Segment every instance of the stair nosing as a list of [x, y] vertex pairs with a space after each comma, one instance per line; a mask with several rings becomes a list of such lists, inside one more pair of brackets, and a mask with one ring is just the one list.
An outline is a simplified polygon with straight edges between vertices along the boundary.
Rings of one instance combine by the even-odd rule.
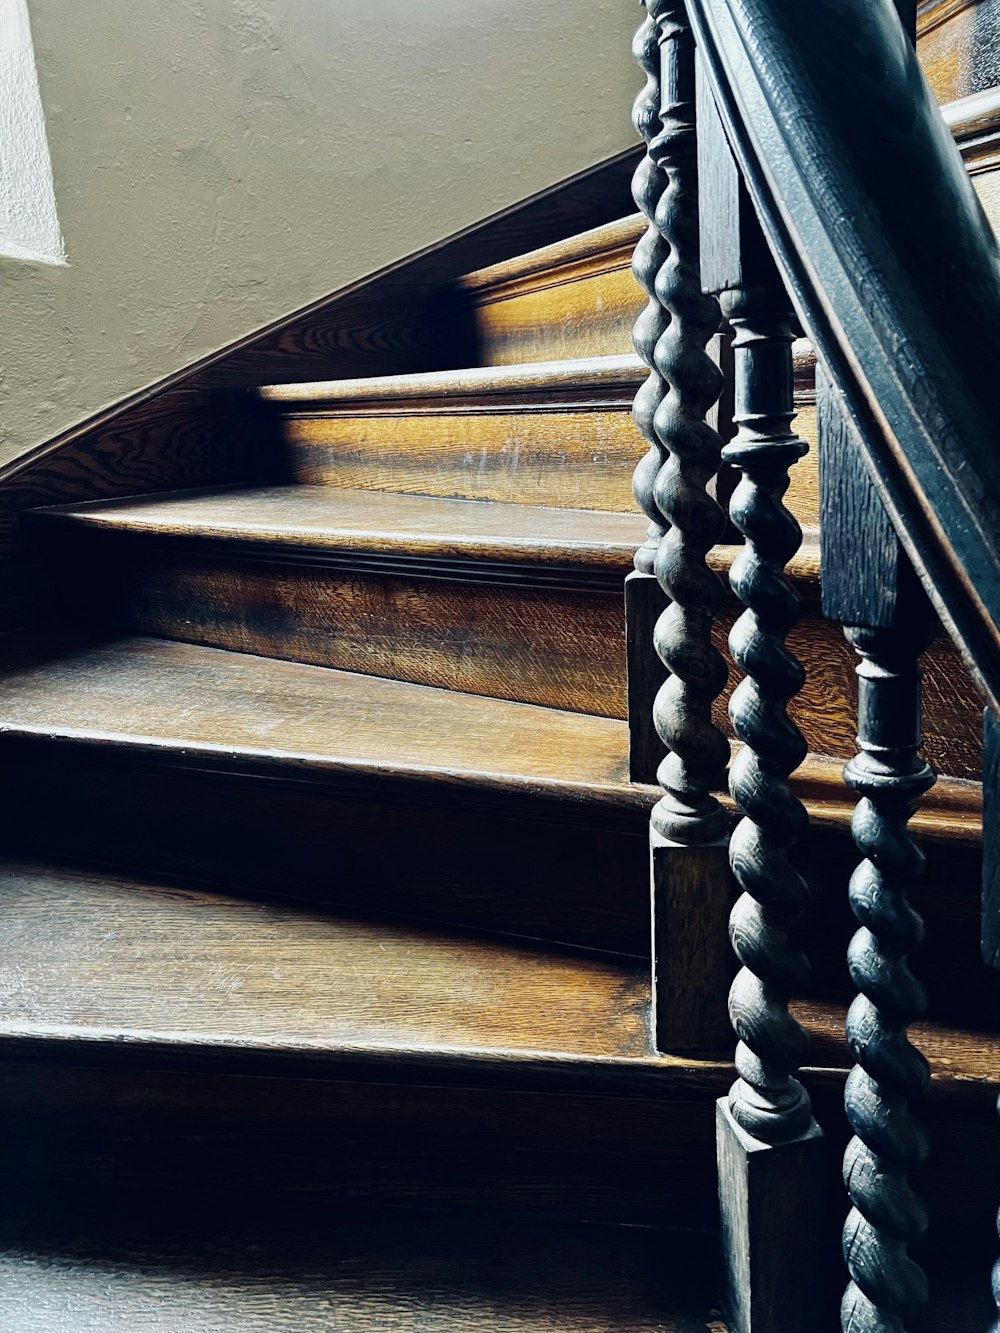
[[[415, 511], [423, 499], [433, 506], [454, 505], [456, 515], [497, 509], [558, 516], [577, 515], [581, 521], [610, 522], [618, 518], [636, 527], [628, 539], [516, 537], [461, 533], [408, 531], [403, 523], [376, 528], [312, 531], [286, 526], [241, 528], [236, 520], [223, 527], [192, 521], [189, 525], [115, 520], [115, 513], [128, 508], [130, 500], [95, 501], [31, 511], [31, 520], [138, 541], [156, 549], [218, 551], [216, 559], [267, 559], [280, 563], [299, 560], [319, 565], [434, 575], [436, 571], [464, 580], [509, 580], [511, 567], [521, 571], [530, 585], [548, 579], [556, 585], [618, 587], [632, 569], [634, 553], [642, 543], [645, 521], [641, 514], [512, 504], [503, 502], [363, 491], [351, 488], [348, 495], [401, 498]], [[800, 548], [788, 564], [787, 573], [802, 594], [813, 599], [819, 592], [819, 534], [806, 528]], [[709, 567], [725, 577], [742, 545], [718, 545], [708, 554]], [[220, 488], [191, 494], [193, 499], [259, 494], [261, 487], [238, 491]], [[339, 487], [274, 487], [285, 495], [301, 490], [329, 496], [334, 505]], [[150, 500], [183, 501], [186, 492], [169, 492]]]
[[446, 394], [452, 401], [505, 397], [511, 401], [541, 399], [548, 395], [559, 401], [559, 407], [567, 406], [566, 397], [575, 393], [581, 400], [594, 399], [608, 400], [614, 396], [632, 395], [650, 371], [636, 354], [623, 354], [504, 366], [496, 366], [362, 378], [258, 386], [257, 393], [264, 401], [276, 404], [303, 404], [329, 411], [391, 402], [404, 404], [424, 400], [443, 400]]

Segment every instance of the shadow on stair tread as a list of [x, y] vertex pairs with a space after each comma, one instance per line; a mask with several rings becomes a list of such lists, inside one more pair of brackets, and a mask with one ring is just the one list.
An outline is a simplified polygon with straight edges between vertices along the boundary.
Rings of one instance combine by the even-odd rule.
[[709, 1237], [618, 1227], [534, 1221], [517, 1215], [438, 1212], [357, 1206], [346, 1209], [237, 1192], [231, 1197], [108, 1191], [99, 1196], [65, 1187], [33, 1187], [7, 1193], [0, 1221], [0, 1315], [6, 1333], [49, 1333], [62, 1328], [118, 1333], [370, 1333], [725, 1333], [712, 1310], [715, 1249]]

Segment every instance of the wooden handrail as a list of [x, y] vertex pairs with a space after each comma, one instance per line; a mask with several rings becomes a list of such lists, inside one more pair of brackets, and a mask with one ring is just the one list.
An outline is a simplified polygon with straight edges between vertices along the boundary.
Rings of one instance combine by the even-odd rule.
[[865, 462], [909, 555], [991, 707], [1000, 712], [1000, 450], [994, 382], [1000, 360], [1000, 251], [891, 0], [839, 0], [836, 5], [788, 0], [686, 0], [705, 66], [732, 147], [798, 310], [858, 431]]

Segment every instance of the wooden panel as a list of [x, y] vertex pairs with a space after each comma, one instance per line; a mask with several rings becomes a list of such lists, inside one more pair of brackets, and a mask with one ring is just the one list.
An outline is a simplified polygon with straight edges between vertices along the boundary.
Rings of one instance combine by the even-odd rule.
[[630, 253], [614, 269], [572, 278], [557, 277], [549, 286], [534, 285], [532, 290], [478, 300], [475, 313], [480, 358], [483, 364], [508, 365], [583, 356], [626, 354], [632, 347], [631, 330], [646, 300], [632, 275]]
[[328, 1203], [290, 1202], [261, 1191], [215, 1200], [205, 1193], [100, 1192], [54, 1186], [48, 1190], [9, 1190], [6, 1214], [0, 1221], [0, 1266], [5, 1324], [11, 1333], [49, 1333], [86, 1327], [108, 1333], [381, 1333], [705, 1333], [710, 1320], [713, 1247], [710, 1238], [486, 1215], [413, 1214], [362, 1206], [332, 1210]]
[[632, 422], [630, 404], [607, 409], [583, 410], [490, 412], [443, 416], [330, 419], [299, 416], [284, 419], [283, 430], [294, 478], [304, 483], [453, 496], [462, 498], [620, 511], [632, 511], [631, 472], [643, 449]]
[[[231, 558], [220, 561], [168, 550], [140, 548], [119, 567], [114, 584], [103, 584], [101, 594], [114, 594], [114, 622], [128, 631], [423, 684], [478, 695], [612, 717], [624, 716], [624, 613], [621, 593], [447, 579], [447, 569], [430, 577]], [[121, 557], [125, 549], [117, 543], [112, 550]], [[114, 553], [104, 567], [114, 570]]]
[[[804, 687], [788, 709], [805, 736], [812, 752], [847, 758], [856, 752], [857, 691], [854, 670], [856, 656], [839, 627], [813, 612], [807, 613], [789, 636], [789, 647], [806, 667], [807, 677]], [[924, 656], [924, 731], [927, 757], [939, 772], [979, 782], [982, 767], [981, 708], [979, 697], [952, 643], [941, 635]], [[739, 677], [730, 661], [730, 681], [717, 706], [717, 723], [726, 726], [727, 702]], [[735, 607], [726, 608], [716, 629], [717, 644], [724, 649], [726, 636], [738, 613]]]
[[638, 964], [551, 953], [417, 927], [372, 922], [201, 892], [151, 880], [56, 870], [46, 865], [5, 863], [0, 894], [0, 949], [17, 958], [18, 984], [7, 996], [0, 1024], [0, 1044], [9, 1039], [139, 1043], [182, 1051], [198, 1046], [252, 1048], [265, 1053], [323, 1054], [326, 1060], [363, 1051], [376, 1062], [396, 1053], [436, 1049], [514, 1061], [544, 1050], [551, 1060], [652, 1054], [648, 1029], [648, 977]]
[[80, 1058], [76, 1065], [5, 1061], [0, 1067], [0, 1095], [13, 1112], [7, 1147], [8, 1174], [32, 1180], [99, 1182], [98, 1198], [122, 1182], [169, 1189], [192, 1180], [209, 1195], [258, 1188], [283, 1190], [325, 1202], [370, 1199], [429, 1207], [452, 1205], [524, 1209], [529, 1216], [569, 1216], [597, 1221], [712, 1228], [716, 1206], [712, 1178], [714, 1147], [710, 1109], [732, 1072], [725, 1066], [692, 1068], [645, 1090], [603, 1091], [598, 1069], [576, 1073], [569, 1087], [547, 1086], [537, 1075], [515, 1083], [498, 1066], [495, 1077], [475, 1087], [435, 1073], [433, 1083], [381, 1082], [369, 1079], [279, 1078], [125, 1066], [118, 1060], [90, 1067]]
[[467, 275], [459, 286], [469, 299], [476, 328], [481, 364], [504, 365], [585, 356], [626, 354], [632, 351], [632, 327], [647, 298], [630, 273], [632, 253], [645, 228], [645, 220], [638, 214], [575, 237], [566, 242], [530, 252], [511, 261]]
[[632, 399], [644, 376], [638, 357], [572, 362], [495, 374], [489, 372], [318, 387], [312, 401], [289, 402], [285, 392], [278, 406], [292, 475], [299, 482], [556, 506], [635, 512], [631, 491], [631, 473], [644, 445], [631, 419]]

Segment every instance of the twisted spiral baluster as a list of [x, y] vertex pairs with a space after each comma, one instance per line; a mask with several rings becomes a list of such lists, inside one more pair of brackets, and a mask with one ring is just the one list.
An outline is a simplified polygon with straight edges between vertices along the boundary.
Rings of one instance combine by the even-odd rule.
[[800, 993], [809, 973], [805, 956], [789, 937], [789, 927], [808, 899], [807, 885], [789, 861], [788, 850], [805, 831], [809, 820], [803, 805], [792, 793], [787, 779], [808, 753], [804, 736], [787, 715], [787, 704], [804, 685], [804, 670], [785, 645], [785, 637], [799, 617], [799, 596], [783, 570], [802, 542], [800, 526], [781, 501], [789, 484], [789, 468], [807, 452], [807, 445], [790, 431], [793, 409], [791, 313], [777, 273], [765, 289], [749, 287], [727, 293], [723, 301], [734, 331], [738, 434], [722, 455], [741, 470], [742, 478], [731, 499], [730, 516], [748, 542], [731, 567], [730, 585], [746, 608], [729, 634], [730, 652], [745, 675], [732, 696], [729, 713], [737, 737], [745, 744], [730, 772], [730, 790], [743, 816], [732, 836], [729, 861], [742, 892], [730, 917], [730, 938], [742, 966], [730, 992], [730, 1018], [740, 1039], [736, 1055], [738, 1077], [729, 1095], [732, 1118], [757, 1139], [774, 1145], [805, 1133], [812, 1121], [809, 1095], [793, 1075], [805, 1058], [808, 1038], [787, 1009], [792, 994]]
[[926, 1007], [923, 990], [908, 968], [907, 956], [923, 939], [923, 922], [907, 901], [907, 886], [921, 874], [924, 858], [906, 828], [918, 798], [934, 784], [935, 774], [920, 757], [920, 654], [930, 640], [929, 617], [909, 617], [893, 629], [849, 628], [844, 631], [859, 653], [859, 753], [847, 766], [844, 779], [861, 796], [851, 823], [855, 841], [864, 858], [850, 880], [850, 901], [861, 927], [851, 942], [848, 959], [851, 976], [860, 992], [848, 1012], [847, 1039], [857, 1064], [848, 1077], [845, 1095], [848, 1118], [855, 1135], [845, 1154], [844, 1176], [853, 1206], [844, 1228], [844, 1253], [851, 1279], [843, 1299], [841, 1316], [844, 1333], [904, 1333], [904, 1318], [927, 1300], [925, 1274], [907, 1253], [907, 1246], [922, 1236], [927, 1224], [925, 1209], [909, 1184], [908, 1173], [925, 1159], [926, 1135], [908, 1107], [929, 1080], [926, 1061], [907, 1039], [907, 1026]]
[[635, 468], [632, 490], [637, 503], [650, 522], [646, 540], [634, 557], [635, 568], [642, 573], [652, 573], [656, 549], [664, 531], [663, 519], [652, 496], [655, 479], [666, 455], [653, 426], [655, 413], [668, 388], [654, 364], [653, 352], [670, 319], [655, 293], [655, 278], [669, 251], [655, 223], [655, 213], [666, 183], [664, 174], [649, 152], [649, 146], [662, 131], [661, 116], [659, 25], [650, 11], [634, 37], [632, 52], [647, 79], [636, 99], [632, 111], [632, 123], [647, 145], [647, 151], [633, 176], [632, 191], [634, 200], [650, 224], [634, 251], [632, 264], [633, 274], [650, 299], [634, 325], [633, 342], [637, 353], [649, 368], [649, 375], [635, 397], [632, 417], [650, 448]]
[[711, 639], [712, 626], [724, 599], [723, 585], [704, 558], [723, 533], [726, 516], [706, 488], [719, 466], [722, 441], [704, 418], [721, 393], [722, 375], [705, 350], [720, 325], [720, 312], [716, 298], [703, 294], [699, 269], [699, 226], [694, 47], [681, 0], [648, 0], [648, 10], [659, 26], [662, 79], [661, 132], [650, 145], [650, 154], [667, 178], [654, 218], [668, 251], [656, 275], [653, 290], [670, 317], [653, 351], [653, 364], [669, 388], [654, 412], [653, 425], [666, 454], [653, 483], [653, 498], [668, 527], [657, 548], [653, 570], [670, 603], [654, 627], [654, 647], [670, 674], [657, 693], [654, 709], [655, 728], [669, 752], [656, 773], [665, 793], [652, 813], [653, 828], [662, 838], [694, 846], [719, 840], [727, 831], [729, 818], [710, 791], [722, 778], [729, 755], [728, 742], [712, 721], [712, 704], [726, 683], [727, 665]]

